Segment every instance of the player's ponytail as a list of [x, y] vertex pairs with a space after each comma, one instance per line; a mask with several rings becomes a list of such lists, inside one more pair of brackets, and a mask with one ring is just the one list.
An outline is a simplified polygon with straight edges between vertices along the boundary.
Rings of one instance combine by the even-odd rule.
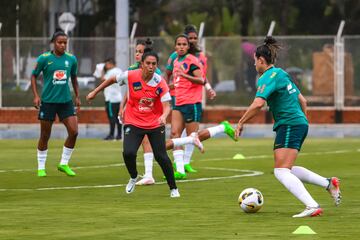
[[67, 35], [62, 29], [58, 28], [56, 28], [55, 32], [54, 32], [50, 41], [52, 43], [54, 43], [57, 37], [62, 36], [68, 37], [67, 36]]
[[157, 54], [153, 49], [153, 41], [149, 38], [147, 38], [143, 45], [145, 46], [144, 50], [144, 54], [142, 56], [142, 61], [144, 61], [146, 57], [150, 56], [154, 56], [156, 59], [158, 64], [159, 60], [159, 58]]
[[148, 52], [153, 51], [153, 41], [149, 38], [148, 37], [144, 43], [145, 48], [144, 49], [144, 53]]
[[264, 40], [264, 41], [263, 45], [258, 46], [256, 50], [255, 55], [257, 58], [262, 57], [265, 59], [268, 64], [274, 64], [276, 60], [277, 56], [277, 52], [280, 48], [281, 50], [281, 46], [276, 40], [276, 39], [271, 36], [267, 36]]

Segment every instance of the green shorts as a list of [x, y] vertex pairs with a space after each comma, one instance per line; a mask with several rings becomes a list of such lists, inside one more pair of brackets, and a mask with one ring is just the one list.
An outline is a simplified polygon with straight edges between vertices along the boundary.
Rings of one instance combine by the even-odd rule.
[[196, 103], [194, 104], [186, 104], [178, 106], [174, 106], [173, 110], [177, 110], [181, 112], [184, 119], [186, 123], [196, 122], [200, 122], [201, 121], [202, 113], [202, 104], [200, 103]]
[[174, 109], [175, 107], [175, 96], [171, 96], [171, 109]]
[[280, 148], [287, 148], [296, 149], [300, 151], [302, 145], [307, 135], [308, 131], [308, 125], [302, 124], [304, 125], [297, 125], [293, 126], [287, 125], [281, 125], [279, 126], [275, 129], [276, 133], [276, 137], [274, 143], [274, 150]]
[[38, 117], [39, 120], [51, 121], [55, 121], [55, 118], [57, 114], [58, 116], [60, 121], [61, 121], [71, 116], [76, 116], [76, 111], [75, 109], [72, 101], [68, 101], [70, 102], [62, 103], [49, 103], [41, 102]]

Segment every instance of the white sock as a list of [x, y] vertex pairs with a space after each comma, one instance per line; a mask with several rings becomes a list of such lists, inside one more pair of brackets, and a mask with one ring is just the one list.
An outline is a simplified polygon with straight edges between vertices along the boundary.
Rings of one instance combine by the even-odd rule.
[[303, 182], [305, 182], [316, 185], [326, 188], [328, 187], [329, 183], [328, 179], [321, 176], [303, 167], [299, 166], [293, 166], [291, 170], [291, 173], [295, 175], [297, 177]]
[[146, 152], [148, 153], [144, 153], [144, 159], [145, 171], [145, 175], [144, 177], [152, 178], [153, 177], [152, 172], [153, 166], [153, 162], [154, 156], [152, 152]]
[[63, 150], [61, 159], [60, 164], [61, 165], [68, 165], [68, 163], [71, 157], [72, 153], [74, 149], [68, 148], [64, 146], [63, 145]]
[[38, 166], [38, 170], [45, 170], [45, 166], [47, 155], [48, 150], [47, 149], [42, 151], [38, 149], [37, 150], [37, 154]]
[[191, 159], [193, 151], [194, 151], [194, 145], [192, 144], [186, 144], [184, 150], [184, 164], [187, 165], [185, 164], [190, 164]]
[[175, 148], [176, 147], [182, 146], [188, 144], [192, 144], [194, 139], [192, 138], [194, 137], [192, 137], [188, 136], [190, 137], [177, 138], [171, 139]]
[[207, 128], [208, 132], [209, 130], [210, 136], [210, 137], [214, 137], [216, 135], [220, 133], [224, 133], [225, 129], [224, 125], [220, 124], [221, 125], [218, 125], [214, 127]]
[[177, 171], [184, 174], [185, 173], [184, 164], [184, 151], [182, 150], [174, 150], [173, 152], [174, 160], [175, 164], [176, 162], [176, 171]]
[[182, 139], [183, 137], [187, 137], [188, 136], [186, 132], [186, 129], [184, 129], [181, 135]]
[[309, 207], [318, 207], [319, 205], [312, 197], [306, 189], [300, 179], [290, 172], [290, 169], [284, 168], [274, 168], [274, 174], [277, 179], [297, 198], [306, 206]]

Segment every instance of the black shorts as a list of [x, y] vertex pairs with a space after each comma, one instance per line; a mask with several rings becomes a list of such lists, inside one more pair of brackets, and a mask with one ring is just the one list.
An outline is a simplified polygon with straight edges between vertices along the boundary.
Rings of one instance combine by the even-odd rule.
[[68, 101], [70, 102], [62, 103], [49, 103], [41, 102], [41, 103], [38, 115], [38, 119], [40, 120], [51, 121], [55, 121], [55, 118], [57, 114], [58, 116], [60, 121], [61, 121], [71, 116], [76, 116], [76, 111], [75, 109], [72, 101]]
[[281, 125], [279, 126], [275, 129], [276, 133], [276, 137], [274, 143], [274, 150], [280, 148], [287, 148], [296, 149], [300, 151], [302, 145], [307, 135], [308, 131], [308, 125], [302, 124], [304, 125], [297, 125], [293, 126], [287, 125]]

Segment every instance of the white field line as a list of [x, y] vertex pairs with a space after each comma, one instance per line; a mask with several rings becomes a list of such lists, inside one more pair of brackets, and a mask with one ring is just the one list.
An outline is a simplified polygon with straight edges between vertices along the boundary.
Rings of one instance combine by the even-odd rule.
[[[328, 154], [337, 154], [353, 152], [360, 152], [360, 148], [356, 150], [341, 150], [333, 151], [321, 152], [305, 153], [301, 153], [298, 155], [303, 156], [319, 155]], [[103, 168], [112, 167], [123, 166], [126, 164], [122, 163], [121, 163], [116, 164], [100, 165], [89, 166], [71, 167], [74, 169], [90, 169]], [[23, 172], [36, 171], [36, 169], [15, 169], [1, 170], [0, 168], [0, 173], [15, 172]], [[238, 161], [238, 159], [234, 159], [230, 156], [227, 158], [213, 158], [201, 160], [199, 160], [203, 162], [210, 161], [230, 161], [228, 160]], [[273, 155], [256, 155], [252, 156], [245, 156], [245, 159], [241, 159], [243, 160], [252, 159], [256, 159], [273, 158]], [[142, 164], [139, 160], [137, 166], [142, 166]]]
[[[258, 176], [264, 174], [262, 171], [244, 170], [238, 169], [220, 168], [204, 167], [203, 169], [213, 170], [220, 171], [241, 172], [245, 174], [241, 174], [230, 176], [218, 177], [200, 178], [196, 179], [180, 180], [176, 183], [195, 182], [210, 181], [214, 180], [231, 179], [236, 178], [247, 177]], [[111, 185], [94, 185], [82, 186], [60, 187], [48, 187], [44, 188], [24, 189], [0, 189], [0, 192], [11, 191], [39, 191], [60, 190], [66, 190], [87, 189], [106, 188], [110, 188], [126, 186], [126, 184], [115, 184]], [[168, 183], [164, 181], [162, 182], [158, 182], [154, 184], [159, 185], [160, 185]]]

